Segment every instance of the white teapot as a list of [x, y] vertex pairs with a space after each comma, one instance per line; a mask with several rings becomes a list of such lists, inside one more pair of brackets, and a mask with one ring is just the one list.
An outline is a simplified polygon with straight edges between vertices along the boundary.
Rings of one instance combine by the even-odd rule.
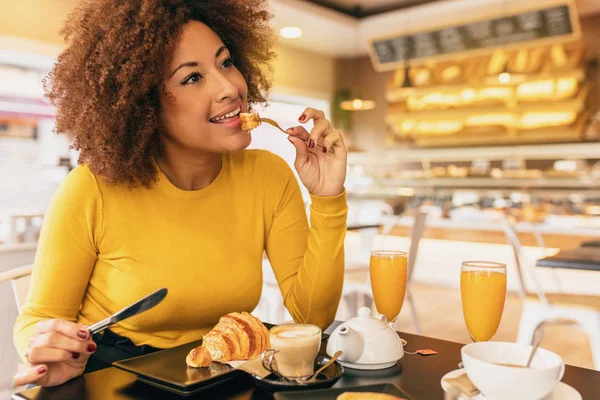
[[344, 353], [338, 360], [344, 367], [367, 370], [374, 370], [392, 367], [403, 357], [404, 353], [402, 342], [398, 335], [388, 323], [385, 316], [375, 318], [371, 316], [371, 309], [367, 307], [361, 307], [358, 312], [358, 317], [352, 318], [338, 326], [333, 332], [328, 340], [326, 351], [328, 355], [333, 356], [339, 349]]

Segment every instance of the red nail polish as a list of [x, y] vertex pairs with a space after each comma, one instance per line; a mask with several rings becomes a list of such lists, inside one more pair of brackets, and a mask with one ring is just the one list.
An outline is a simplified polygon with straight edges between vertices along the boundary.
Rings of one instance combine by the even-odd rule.
[[305, 121], [303, 120], [307, 117], [306, 116], [305, 114], [302, 114], [299, 119], [299, 121]]
[[46, 371], [46, 367], [42, 366], [43, 367], [39, 367], [37, 371], [40, 375], [45, 373]]
[[80, 357], [80, 353], [72, 353], [73, 360], [74, 359], [78, 359]]
[[309, 148], [311, 148], [311, 149], [315, 147], [315, 143], [313, 139], [310, 139], [309, 142]]
[[327, 149], [324, 145], [322, 149], [323, 153], [327, 153]]
[[88, 332], [84, 330], [79, 330], [77, 334], [81, 339], [87, 339], [88, 337]]
[[88, 352], [92, 353], [96, 351], [96, 345], [94, 344], [89, 344], [87, 348]]

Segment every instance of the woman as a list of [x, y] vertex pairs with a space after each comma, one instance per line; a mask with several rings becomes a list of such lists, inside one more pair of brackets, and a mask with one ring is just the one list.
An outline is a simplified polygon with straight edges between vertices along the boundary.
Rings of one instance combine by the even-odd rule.
[[[321, 111], [308, 108], [299, 118], [299, 123], [315, 122], [310, 134], [301, 125], [290, 129], [290, 141], [297, 151], [295, 167], [312, 200], [310, 230], [301, 195], [292, 171], [283, 160], [265, 151], [245, 150], [252, 137], [240, 128], [239, 112], [246, 112], [251, 104], [265, 102], [264, 93], [269, 87], [265, 68], [273, 56], [264, 0], [87, 0], [71, 16], [64, 31], [68, 45], [50, 76], [49, 97], [57, 108], [57, 131], [68, 136], [80, 153], [80, 165], [72, 171], [57, 192], [45, 218], [28, 300], [15, 326], [15, 341], [18, 351], [30, 367], [16, 382], [52, 386], [121, 359], [198, 340], [227, 312], [253, 310], [259, 301], [262, 284], [262, 254], [267, 251], [287, 307], [295, 321], [313, 323], [323, 328], [332, 323], [341, 294], [343, 278], [343, 246], [347, 208], [344, 187], [347, 154], [340, 132], [334, 130]], [[85, 328], [161, 287], [170, 289], [164, 301], [151, 310], [113, 326], [104, 334], [90, 337]]]

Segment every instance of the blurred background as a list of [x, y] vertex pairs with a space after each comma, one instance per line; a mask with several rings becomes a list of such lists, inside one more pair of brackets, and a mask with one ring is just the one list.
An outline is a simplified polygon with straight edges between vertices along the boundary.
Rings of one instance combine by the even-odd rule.
[[[482, 259], [507, 263], [509, 292], [502, 322], [494, 340], [526, 341], [533, 325], [545, 324], [549, 327], [543, 345], [559, 354], [570, 364], [600, 370], [600, 87], [598, 77], [600, 42], [600, 0], [270, 0], [278, 39], [273, 88], [269, 107], [258, 111], [286, 127], [294, 125], [305, 106], [322, 109], [343, 134], [350, 152], [347, 185], [349, 212], [346, 251], [347, 275], [338, 320], [355, 316], [358, 306], [372, 304], [368, 273], [369, 251], [373, 248], [394, 248], [408, 251], [411, 266], [407, 300], [395, 327], [400, 330], [466, 343], [470, 341], [462, 316], [459, 286], [461, 260]], [[0, 0], [0, 274], [32, 263], [44, 214], [55, 189], [77, 163], [77, 154], [54, 130], [54, 110], [43, 97], [42, 81], [65, 46], [58, 32], [77, 0]], [[9, 376], [18, 363], [10, 337], [19, 302], [10, 279], [0, 284], [0, 381]], [[289, 319], [265, 258], [265, 284], [262, 301], [254, 314], [274, 323]], [[292, 164], [295, 152], [283, 134], [264, 124], [254, 131], [252, 147], [270, 149]]]

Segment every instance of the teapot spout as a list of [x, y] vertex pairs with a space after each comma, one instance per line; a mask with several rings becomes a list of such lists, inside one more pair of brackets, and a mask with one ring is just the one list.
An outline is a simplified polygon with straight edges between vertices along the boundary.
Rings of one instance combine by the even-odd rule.
[[342, 355], [339, 359], [346, 362], [353, 363], [360, 359], [364, 350], [364, 339], [360, 333], [354, 330], [345, 324], [339, 326], [339, 334], [337, 338], [337, 348], [343, 351]]

